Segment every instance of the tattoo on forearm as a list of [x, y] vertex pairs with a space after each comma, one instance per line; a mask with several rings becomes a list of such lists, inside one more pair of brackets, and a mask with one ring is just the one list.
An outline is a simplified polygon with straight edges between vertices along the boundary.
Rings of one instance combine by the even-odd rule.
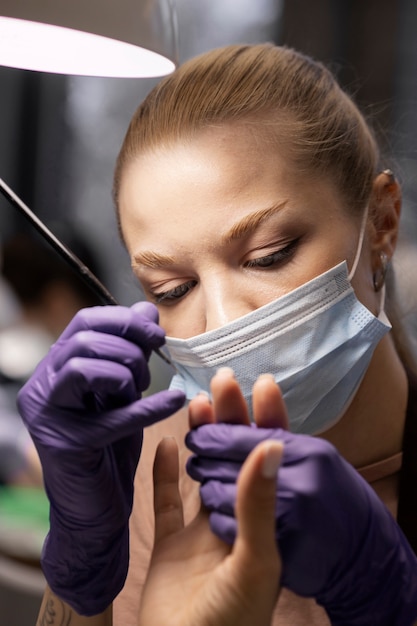
[[48, 598], [38, 619], [37, 626], [69, 626], [71, 623], [71, 610], [60, 601], [53, 597]]

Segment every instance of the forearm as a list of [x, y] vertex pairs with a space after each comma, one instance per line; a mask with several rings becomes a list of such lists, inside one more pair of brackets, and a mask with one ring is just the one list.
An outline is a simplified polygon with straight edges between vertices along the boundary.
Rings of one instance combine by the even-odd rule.
[[112, 607], [110, 606], [101, 614], [90, 617], [81, 616], [73, 609], [54, 594], [48, 586], [45, 591], [36, 626], [112, 626]]

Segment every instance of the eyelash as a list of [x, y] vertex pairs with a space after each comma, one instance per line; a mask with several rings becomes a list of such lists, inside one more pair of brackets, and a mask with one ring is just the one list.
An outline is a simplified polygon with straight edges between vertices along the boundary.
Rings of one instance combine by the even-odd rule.
[[166, 300], [171, 300], [173, 301], [178, 300], [185, 296], [198, 282], [194, 280], [191, 280], [176, 287], [170, 290], [164, 292], [156, 293], [155, 292], [151, 294], [156, 305]]
[[266, 269], [275, 266], [288, 260], [294, 253], [299, 242], [299, 239], [296, 239], [283, 248], [269, 255], [250, 260], [245, 263], [245, 268], [255, 268]]
[[[275, 266], [288, 260], [293, 254], [298, 244], [298, 238], [283, 248], [271, 254], [248, 261], [244, 265], [245, 268], [253, 268], [266, 269]], [[150, 293], [156, 305], [157, 304], [168, 301], [174, 302], [181, 299], [197, 284], [197, 280], [190, 280], [171, 289], [164, 292], [156, 292]]]

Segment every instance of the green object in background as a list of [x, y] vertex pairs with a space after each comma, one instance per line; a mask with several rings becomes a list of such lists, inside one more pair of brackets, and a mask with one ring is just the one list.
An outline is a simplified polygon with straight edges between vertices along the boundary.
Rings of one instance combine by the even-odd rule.
[[0, 488], [0, 552], [21, 558], [39, 560], [43, 543], [49, 528], [49, 502], [43, 489], [39, 488], [5, 486]]

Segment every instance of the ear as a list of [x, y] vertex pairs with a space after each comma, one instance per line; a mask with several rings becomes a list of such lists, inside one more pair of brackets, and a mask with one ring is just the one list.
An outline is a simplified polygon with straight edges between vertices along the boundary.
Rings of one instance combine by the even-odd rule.
[[370, 211], [369, 215], [372, 226], [370, 241], [372, 257], [372, 267], [374, 272], [379, 268], [380, 264], [381, 253], [385, 254], [388, 261], [391, 260], [395, 250], [398, 237], [401, 208], [401, 189], [399, 184], [390, 170], [385, 170], [376, 176], [373, 186], [370, 204]]

